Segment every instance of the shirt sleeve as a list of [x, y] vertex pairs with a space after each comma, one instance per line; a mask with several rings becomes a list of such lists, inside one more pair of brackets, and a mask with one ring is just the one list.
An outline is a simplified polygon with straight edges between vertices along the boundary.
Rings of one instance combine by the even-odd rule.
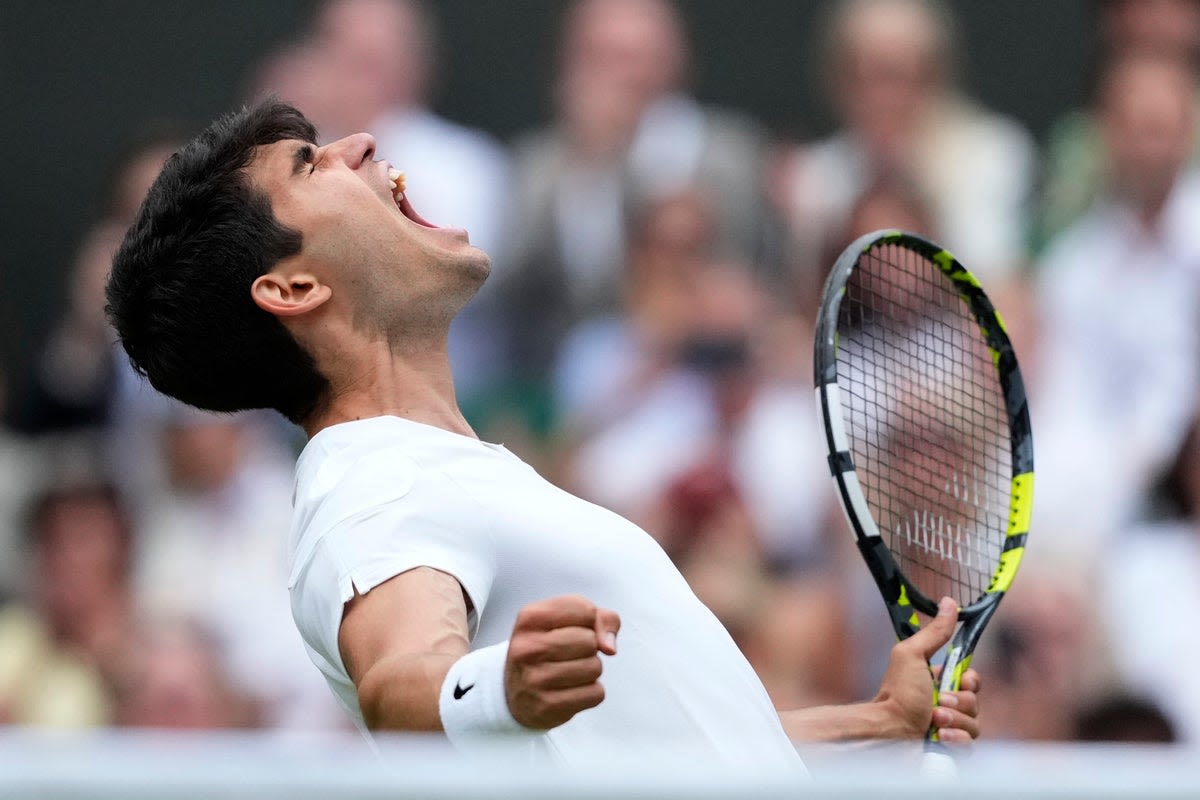
[[430, 567], [454, 576], [462, 586], [473, 606], [473, 624], [486, 606], [495, 572], [493, 539], [487, 515], [451, 478], [437, 471], [423, 470], [411, 460], [391, 455], [384, 459], [367, 457], [354, 462], [339, 482], [338, 490], [349, 503], [346, 517], [326, 534], [326, 550], [338, 563], [338, 582], [343, 604], [356, 592], [364, 594], [390, 578], [417, 567]]
[[305, 542], [293, 579], [293, 612], [307, 642], [332, 666], [340, 666], [337, 639], [344, 605], [357, 593], [365, 594], [392, 577], [419, 567], [429, 567], [452, 575], [463, 588], [472, 606], [468, 618], [472, 639], [478, 628], [478, 621], [487, 604], [495, 573], [495, 554], [489, 516], [445, 474], [428, 470], [393, 452], [368, 453], [317, 478], [322, 497], [306, 526]]

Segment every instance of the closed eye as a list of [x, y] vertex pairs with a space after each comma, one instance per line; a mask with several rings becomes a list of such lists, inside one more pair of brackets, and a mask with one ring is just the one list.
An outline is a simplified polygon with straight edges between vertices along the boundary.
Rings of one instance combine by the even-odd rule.
[[310, 144], [304, 144], [296, 148], [294, 153], [293, 174], [299, 174], [303, 169], [305, 165], [309, 165], [308, 173], [311, 174], [315, 169], [315, 148]]

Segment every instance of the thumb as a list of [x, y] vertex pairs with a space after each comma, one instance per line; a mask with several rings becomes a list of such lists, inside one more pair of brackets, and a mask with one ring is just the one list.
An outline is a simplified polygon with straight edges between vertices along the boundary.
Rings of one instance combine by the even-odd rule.
[[606, 655], [616, 655], [616, 635], [620, 628], [620, 618], [616, 612], [605, 609], [597, 609], [595, 628], [597, 635], [598, 649]]
[[958, 617], [958, 607], [956, 602], [948, 597], [943, 597], [939, 604], [938, 613], [929, 624], [921, 629], [908, 640], [912, 647], [922, 652], [926, 660], [930, 659], [939, 649], [949, 641], [953, 634]]

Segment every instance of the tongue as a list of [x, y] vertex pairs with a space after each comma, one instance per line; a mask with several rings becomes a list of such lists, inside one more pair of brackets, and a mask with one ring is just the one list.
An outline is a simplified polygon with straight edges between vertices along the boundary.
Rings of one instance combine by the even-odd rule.
[[406, 217], [418, 224], [430, 228], [436, 228], [439, 227], [429, 222], [420, 216], [414, 209], [411, 203], [406, 196], [402, 196], [398, 204], [399, 208]]

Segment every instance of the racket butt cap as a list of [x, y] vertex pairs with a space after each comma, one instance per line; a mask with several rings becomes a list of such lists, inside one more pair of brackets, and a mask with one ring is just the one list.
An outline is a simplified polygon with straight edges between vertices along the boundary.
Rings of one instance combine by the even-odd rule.
[[954, 758], [942, 748], [937, 749], [928, 749], [924, 752], [921, 768], [921, 777], [923, 782], [931, 784], [947, 784], [957, 782], [958, 776], [958, 769]]

